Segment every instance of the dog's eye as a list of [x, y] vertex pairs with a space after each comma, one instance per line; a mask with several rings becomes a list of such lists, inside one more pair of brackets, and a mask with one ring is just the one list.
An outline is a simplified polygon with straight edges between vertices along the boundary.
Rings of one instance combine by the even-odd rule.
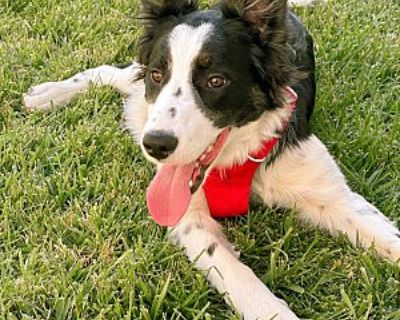
[[160, 71], [156, 70], [152, 70], [154, 71], [151, 71], [151, 77], [153, 81], [157, 84], [161, 83], [161, 82], [163, 78], [163, 76]]
[[223, 86], [227, 83], [227, 80], [223, 77], [219, 75], [215, 76], [213, 76], [209, 78], [208, 83], [209, 84], [207, 84], [209, 88], [219, 88]]

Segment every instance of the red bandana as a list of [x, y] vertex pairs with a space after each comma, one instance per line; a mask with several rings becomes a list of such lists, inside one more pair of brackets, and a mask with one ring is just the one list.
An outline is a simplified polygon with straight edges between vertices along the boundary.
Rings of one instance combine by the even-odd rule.
[[[277, 137], [264, 141], [262, 149], [255, 152], [248, 156], [248, 160], [241, 165], [236, 165], [227, 169], [214, 168], [207, 177], [203, 187], [208, 203], [211, 215], [216, 218], [230, 217], [242, 215], [246, 215], [248, 212], [250, 191], [253, 178], [256, 171], [259, 166], [265, 159], [279, 140]], [[291, 112], [295, 109], [297, 100], [297, 95], [291, 88], [287, 87], [286, 90], [289, 100], [288, 107]]]

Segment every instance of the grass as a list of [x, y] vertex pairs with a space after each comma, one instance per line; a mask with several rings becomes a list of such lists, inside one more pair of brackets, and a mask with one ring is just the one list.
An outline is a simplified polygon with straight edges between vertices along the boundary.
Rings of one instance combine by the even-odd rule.
[[[182, 252], [167, 242], [165, 230], [152, 223], [146, 209], [144, 196], [152, 171], [127, 133], [120, 129], [120, 97], [108, 89], [94, 89], [84, 96], [74, 100], [68, 108], [51, 114], [26, 114], [21, 105], [21, 94], [34, 84], [45, 81], [62, 79], [91, 66], [129, 61], [135, 54], [135, 41], [140, 30], [136, 21], [137, 2], [132, 0], [92, 1], [0, 0], [0, 315], [0, 319], [238, 319], [215, 291], [209, 287], [203, 275], [194, 269]], [[333, 0], [326, 6], [297, 10], [315, 38], [317, 55], [319, 90], [313, 128], [335, 156], [353, 188], [365, 196], [400, 226], [400, 40], [398, 29], [400, 22], [400, 6], [397, 0], [375, 1]], [[400, 319], [400, 268], [378, 258], [372, 253], [353, 248], [344, 237], [332, 238], [325, 232], [297, 224], [294, 213], [255, 208], [249, 217], [223, 221], [224, 229], [242, 253], [242, 257], [277, 295], [284, 298], [300, 317], [310, 319]]]

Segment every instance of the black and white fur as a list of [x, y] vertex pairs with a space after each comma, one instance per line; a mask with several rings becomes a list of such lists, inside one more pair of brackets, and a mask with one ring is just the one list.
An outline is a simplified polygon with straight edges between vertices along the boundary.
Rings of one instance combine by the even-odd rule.
[[[110, 85], [124, 95], [125, 125], [133, 134], [148, 159], [160, 166], [164, 164], [184, 164], [196, 160], [226, 126], [231, 129], [226, 145], [213, 165], [228, 167], [246, 161], [249, 153], [258, 149], [263, 141], [275, 136], [280, 136], [280, 142], [272, 154], [258, 170], [251, 188], [267, 205], [298, 209], [300, 216], [315, 225], [329, 230], [332, 234], [345, 233], [354, 244], [359, 243], [367, 248], [373, 245], [379, 254], [395, 262], [400, 258], [400, 232], [381, 212], [359, 195], [351, 191], [337, 165], [322, 142], [309, 131], [309, 122], [315, 98], [314, 63], [312, 39], [296, 17], [287, 10], [286, 0], [224, 0], [214, 10], [198, 11], [193, 0], [143, 0], [141, 16], [145, 29], [139, 48], [139, 60], [124, 68], [105, 66], [87, 70], [63, 81], [46, 83], [33, 87], [24, 97], [24, 103], [29, 110], [47, 110], [66, 103], [77, 94], [86, 91], [90, 85]], [[188, 211], [178, 225], [171, 230], [171, 238], [186, 249], [186, 253], [198, 268], [205, 271], [209, 280], [246, 319], [298, 319], [283, 301], [275, 297], [251, 269], [242, 263], [221, 231], [218, 222], [211, 218], [203, 190], [199, 189], [194, 195]], [[144, 136], [155, 131], [169, 133], [179, 141], [175, 150], [159, 161], [149, 154], [143, 144]], [[282, 88], [289, 85], [296, 91], [299, 97], [297, 108], [286, 128], [284, 124], [290, 113], [283, 104]], [[221, 88], [209, 88], [207, 80], [214, 74], [222, 75], [228, 82]], [[160, 84], [152, 83], [151, 74], [152, 70], [157, 70], [164, 76]], [[315, 2], [296, 0], [297, 5]]]

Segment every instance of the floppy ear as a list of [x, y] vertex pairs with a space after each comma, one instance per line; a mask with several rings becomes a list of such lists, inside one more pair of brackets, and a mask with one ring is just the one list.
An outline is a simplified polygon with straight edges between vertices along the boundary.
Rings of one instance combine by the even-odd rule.
[[142, 36], [139, 40], [139, 54], [138, 59], [140, 63], [146, 66], [148, 64], [152, 48], [154, 44], [154, 39], [158, 33], [164, 32], [168, 27], [177, 23], [177, 18], [181, 15], [187, 14], [196, 10], [197, 10], [197, 4], [196, 0], [142, 0], [141, 6], [139, 14], [139, 19], [144, 27], [144, 32]]
[[269, 107], [279, 106], [284, 102], [283, 87], [290, 85], [296, 81], [305, 77], [305, 74], [296, 70], [292, 60], [293, 51], [288, 44], [288, 30], [287, 25], [288, 13], [287, 0], [223, 0], [221, 6], [221, 10], [225, 18], [243, 22], [248, 26], [257, 47], [253, 52], [253, 64], [263, 82], [263, 90], [267, 96]]

